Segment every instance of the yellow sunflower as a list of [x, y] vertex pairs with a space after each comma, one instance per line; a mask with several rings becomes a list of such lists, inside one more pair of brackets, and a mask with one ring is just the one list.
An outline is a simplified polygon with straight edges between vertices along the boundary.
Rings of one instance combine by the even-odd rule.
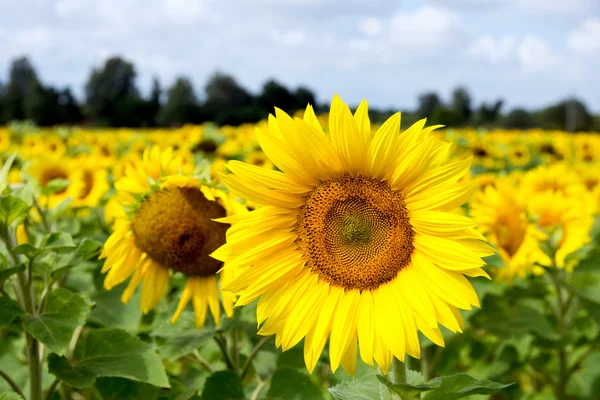
[[77, 199], [85, 188], [85, 182], [81, 179], [81, 175], [78, 173], [73, 160], [65, 157], [60, 159], [56, 158], [47, 159], [45, 158], [36, 158], [28, 170], [29, 174], [37, 179], [42, 189], [47, 187], [53, 179], [61, 179], [68, 181], [65, 186], [51, 194], [41, 196], [40, 201], [44, 207], [53, 208], [68, 198]]
[[73, 163], [76, 168], [73, 174], [75, 179], [83, 183], [80, 192], [76, 194], [73, 202], [73, 206], [80, 207], [86, 206], [91, 207], [97, 206], [110, 187], [108, 181], [108, 172], [103, 166], [98, 164], [94, 158], [90, 156], [76, 158]]
[[[115, 184], [118, 190], [125, 193], [136, 199], [135, 204], [129, 204], [127, 213], [118, 217], [114, 223], [114, 232], [106, 241], [101, 257], [106, 259], [102, 272], [107, 273], [104, 283], [105, 288], [109, 290], [131, 277], [129, 283], [122, 296], [123, 302], [128, 302], [138, 285], [142, 282], [141, 309], [145, 314], [155, 307], [165, 294], [171, 272], [179, 272], [187, 276], [187, 282], [180, 299], [179, 305], [172, 319], [173, 324], [191, 300], [194, 308], [197, 327], [203, 326], [209, 307], [216, 324], [220, 322], [219, 288], [216, 273], [223, 265], [208, 255], [225, 242], [226, 227], [211, 220], [242, 211], [243, 207], [222, 191], [203, 184], [191, 177], [175, 174], [165, 175], [165, 171], [178, 171], [181, 161], [170, 151], [160, 152], [158, 147], [146, 151], [142, 161], [127, 168], [126, 175]], [[222, 295], [223, 307], [227, 315], [231, 316], [235, 295], [228, 293]], [[226, 272], [221, 275], [221, 283], [229, 277]]]
[[281, 171], [269, 170], [237, 161], [229, 161], [228, 166], [233, 173], [222, 177], [224, 183], [234, 192], [259, 205], [255, 211], [218, 220], [230, 224], [226, 242], [212, 256], [227, 263], [223, 271], [231, 269], [233, 277], [223, 288], [240, 295], [236, 305], [244, 305], [258, 298], [257, 318], [262, 336], [276, 334], [276, 344], [286, 351], [304, 338], [304, 356], [308, 370], [313, 371], [329, 336], [329, 352], [332, 369], [342, 368], [354, 374], [358, 349], [361, 357], [368, 365], [378, 364], [386, 373], [394, 357], [404, 361], [405, 355], [420, 356], [418, 329], [439, 346], [444, 344], [438, 323], [455, 332], [461, 330], [462, 319], [458, 310], [479, 306], [477, 295], [465, 276], [486, 276], [481, 257], [495, 253], [474, 229], [475, 223], [469, 219], [449, 212], [464, 203], [477, 188], [474, 182], [456, 183], [468, 171], [471, 159], [447, 163], [450, 144], [436, 141], [430, 133], [437, 127], [424, 128], [425, 120], [421, 120], [400, 135], [400, 113], [395, 114], [373, 134], [364, 100], [354, 115], [336, 94], [329, 113], [329, 134], [325, 134], [311, 106], [307, 107], [303, 119], [293, 119], [280, 109], [270, 116], [267, 130], [257, 129], [258, 140], [266, 155]]

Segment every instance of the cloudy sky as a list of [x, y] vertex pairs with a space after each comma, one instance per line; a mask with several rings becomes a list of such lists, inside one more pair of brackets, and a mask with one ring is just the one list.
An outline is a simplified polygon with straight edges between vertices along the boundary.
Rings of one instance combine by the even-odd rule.
[[366, 97], [373, 105], [398, 108], [413, 108], [419, 93], [435, 89], [447, 100], [452, 88], [459, 84], [466, 85], [477, 102], [503, 97], [509, 106], [539, 107], [571, 95], [579, 96], [596, 112], [600, 112], [600, 0], [191, 0], [0, 0], [0, 80], [6, 82], [10, 60], [19, 55], [28, 55], [45, 84], [69, 85], [80, 94], [92, 66], [100, 66], [107, 56], [117, 53], [135, 62], [140, 88], [148, 90], [153, 75], [169, 86], [177, 75], [185, 75], [193, 80], [200, 95], [206, 78], [216, 70], [232, 74], [249, 90], [258, 91], [265, 80], [274, 77], [290, 86], [306, 85], [316, 92], [320, 101], [329, 100], [336, 91], [346, 102], [355, 103]]

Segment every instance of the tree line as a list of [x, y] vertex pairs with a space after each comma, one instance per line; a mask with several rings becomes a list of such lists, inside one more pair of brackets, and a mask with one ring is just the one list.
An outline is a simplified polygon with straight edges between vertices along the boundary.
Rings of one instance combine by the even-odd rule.
[[[328, 104], [318, 104], [314, 92], [303, 86], [291, 89], [273, 79], [264, 83], [260, 93], [253, 94], [238, 83], [233, 76], [217, 72], [210, 76], [205, 85], [202, 99], [198, 97], [191, 81], [185, 77], [178, 77], [172, 86], [164, 90], [157, 78], [153, 79], [149, 96], [142, 96], [137, 85], [137, 75], [133, 63], [120, 57], [109, 57], [102, 66], [92, 70], [84, 88], [84, 99], [80, 102], [73, 94], [70, 88], [56, 88], [42, 83], [28, 57], [21, 57], [12, 61], [8, 79], [5, 85], [0, 82], [0, 125], [21, 120], [30, 120], [41, 126], [68, 125], [88, 125], [104, 127], [140, 127], [179, 126], [185, 123], [199, 123], [211, 121], [221, 125], [237, 125], [248, 122], [256, 122], [266, 117], [276, 106], [290, 113], [304, 108], [309, 103], [315, 106], [317, 112], [327, 112]], [[426, 117], [430, 123], [456, 127], [468, 126], [492, 128], [497, 127], [523, 129], [536, 127], [548, 129], [563, 129], [573, 131], [600, 130], [600, 117], [591, 115], [584, 103], [574, 98], [570, 98], [545, 108], [532, 111], [518, 108], [503, 112], [503, 99], [490, 103], [474, 104], [466, 88], [460, 87], [453, 90], [450, 101], [444, 102], [436, 92], [425, 93], [419, 96], [417, 109], [403, 113], [403, 121], [409, 123]], [[396, 110], [371, 109], [372, 120], [381, 122]]]

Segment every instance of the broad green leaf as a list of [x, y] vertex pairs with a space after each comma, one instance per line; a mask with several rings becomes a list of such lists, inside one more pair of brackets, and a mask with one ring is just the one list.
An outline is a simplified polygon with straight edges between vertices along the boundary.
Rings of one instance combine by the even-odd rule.
[[59, 288], [52, 291], [48, 296], [46, 305], [41, 315], [27, 315], [23, 317], [24, 328], [34, 337], [44, 344], [53, 352], [59, 354], [63, 354], [69, 343], [76, 328], [85, 323], [86, 317], [89, 307], [85, 300], [78, 295], [64, 288]]
[[567, 394], [580, 398], [593, 400], [600, 391], [600, 371], [598, 367], [600, 364], [600, 352], [595, 352], [588, 355], [584, 360], [581, 366], [581, 368], [574, 373], [569, 381], [567, 388]]
[[147, 383], [159, 387], [169, 387], [168, 379], [163, 366], [153, 347], [123, 330], [115, 329], [96, 329], [90, 331], [80, 340], [75, 349], [73, 362], [71, 363], [64, 357], [53, 354], [49, 355], [49, 371], [57, 377], [77, 388], [91, 386], [98, 377], [119, 377]]
[[58, 193], [66, 189], [71, 182], [67, 180], [60, 178], [56, 178], [47, 183], [41, 190], [41, 194], [46, 196], [50, 196], [56, 193]]
[[385, 377], [377, 374], [377, 379], [385, 385], [403, 398], [409, 399], [416, 395], [420, 393], [429, 391], [435, 388], [425, 383], [416, 385], [412, 385], [407, 383], [394, 384]]
[[596, 272], [584, 272], [573, 274], [570, 281], [570, 285], [574, 293], [578, 296], [595, 303], [600, 304], [600, 273]]
[[23, 316], [23, 311], [17, 303], [13, 300], [7, 297], [3, 296], [0, 299], [0, 328], [3, 328], [11, 324], [14, 319], [19, 316]]
[[16, 197], [8, 195], [0, 197], [0, 224], [7, 226], [14, 222], [14, 221], [27, 215], [29, 208], [28, 204], [22, 200]]
[[232, 371], [217, 371], [207, 379], [201, 397], [202, 400], [241, 400], [245, 399], [242, 383], [238, 375]]
[[45, 249], [50, 250], [57, 252], [65, 252], [72, 251], [76, 246], [73, 241], [72, 236], [64, 232], [53, 232], [46, 236], [41, 247]]
[[124, 286], [124, 284], [107, 292], [103, 290], [93, 294], [92, 299], [95, 305], [88, 317], [88, 322], [94, 323], [106, 328], [116, 328], [123, 329], [132, 333], [137, 333], [142, 315], [140, 308], [140, 291], [136, 291], [131, 300], [125, 305], [121, 300], [121, 296]]
[[13, 392], [2, 392], [4, 393], [0, 393], [0, 400], [23, 400], [17, 393]]
[[8, 157], [8, 158], [5, 162], [0, 170], [0, 193], [1, 193], [5, 190], [8, 185], [8, 175], [11, 167], [17, 155], [16, 151], [15, 153]]
[[17, 273], [24, 271], [26, 268], [24, 264], [20, 265], [16, 267], [12, 267], [3, 269], [0, 269], [0, 282], [2, 282], [9, 278], [11, 276]]
[[313, 382], [308, 374], [291, 368], [285, 367], [276, 370], [270, 382], [270, 388], [267, 394], [267, 398], [271, 399], [288, 400], [295, 400], [312, 399], [317, 400], [323, 398], [320, 388]]
[[344, 400], [390, 400], [391, 398], [388, 388], [378, 380], [375, 374], [370, 374], [358, 379], [346, 381], [328, 389], [330, 393], [335, 399]]
[[14, 248], [13, 251], [16, 254], [18, 254], [26, 256], [30, 260], [40, 254], [41, 250], [28, 243], [25, 243]]
[[30, 207], [33, 203], [33, 196], [34, 194], [32, 185], [28, 184], [26, 184], [12, 190], [12, 195], [24, 201]]
[[98, 378], [95, 383], [95, 386], [102, 396], [102, 400], [153, 400], [158, 398], [160, 394], [160, 388], [144, 383], [122, 378]]
[[277, 368], [285, 368], [283, 367], [305, 370], [304, 352], [302, 347], [296, 346], [280, 354], [277, 360]]
[[498, 392], [513, 385], [514, 384], [502, 384], [485, 379], [477, 379], [463, 373], [454, 375], [435, 378], [427, 382], [426, 385], [435, 389], [425, 393], [423, 399], [426, 400], [454, 400], [473, 395], [480, 394], [493, 394]]

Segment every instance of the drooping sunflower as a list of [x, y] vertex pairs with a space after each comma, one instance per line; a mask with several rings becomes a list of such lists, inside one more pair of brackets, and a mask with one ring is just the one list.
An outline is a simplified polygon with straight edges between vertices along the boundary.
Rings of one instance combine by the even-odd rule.
[[259, 142], [266, 155], [281, 171], [269, 170], [232, 160], [227, 164], [232, 173], [221, 178], [233, 192], [260, 206], [251, 212], [218, 220], [230, 224], [226, 243], [212, 255], [225, 263], [224, 272], [231, 268], [233, 277], [223, 288], [240, 295], [236, 305], [244, 305], [258, 298], [257, 318], [262, 336], [276, 334], [276, 344], [286, 351], [304, 338], [304, 356], [308, 370], [313, 371], [329, 336], [329, 352], [332, 369], [336, 370], [341, 364], [346, 371], [354, 373], [359, 348], [361, 358], [371, 366], [376, 362], [384, 371], [388, 370], [393, 357], [403, 360], [406, 354], [419, 358], [418, 329], [439, 346], [444, 344], [438, 323], [455, 332], [461, 330], [462, 320], [458, 310], [479, 306], [477, 295], [465, 276], [486, 276], [481, 257], [495, 253], [475, 229], [471, 219], [450, 212], [465, 202], [476, 189], [476, 182], [456, 182], [468, 171], [471, 160], [447, 163], [450, 144], [436, 141], [430, 133], [438, 127], [425, 128], [425, 119], [418, 122], [400, 135], [400, 112], [394, 115], [372, 134], [366, 101], [362, 102], [354, 114], [336, 95], [329, 111], [329, 134], [324, 132], [311, 106], [307, 107], [303, 119], [293, 119], [281, 110], [270, 116], [267, 130], [256, 129]]
[[[127, 212], [117, 216], [113, 225], [114, 231], [105, 244], [101, 257], [106, 259], [102, 272], [107, 273], [104, 283], [105, 288], [109, 290], [131, 277], [129, 283], [122, 296], [123, 302], [128, 302], [138, 285], [142, 282], [141, 309], [145, 314], [155, 307], [165, 294], [171, 273], [178, 272], [187, 276], [187, 281], [172, 321], [176, 321], [189, 302], [193, 302], [197, 327], [203, 326], [209, 307], [216, 324], [220, 322], [219, 288], [216, 272], [222, 267], [222, 263], [210, 257], [210, 253], [224, 243], [226, 227], [211, 220], [243, 210], [242, 206], [221, 190], [211, 187], [192, 177], [176, 173], [180, 170], [181, 160], [169, 150], [160, 153], [158, 146], [144, 152], [142, 160], [134, 165], [128, 165], [125, 174], [115, 185], [119, 192], [130, 194], [125, 196]], [[221, 295], [226, 315], [231, 316], [235, 296], [230, 293]], [[221, 277], [221, 283], [229, 277], [226, 271]]]

